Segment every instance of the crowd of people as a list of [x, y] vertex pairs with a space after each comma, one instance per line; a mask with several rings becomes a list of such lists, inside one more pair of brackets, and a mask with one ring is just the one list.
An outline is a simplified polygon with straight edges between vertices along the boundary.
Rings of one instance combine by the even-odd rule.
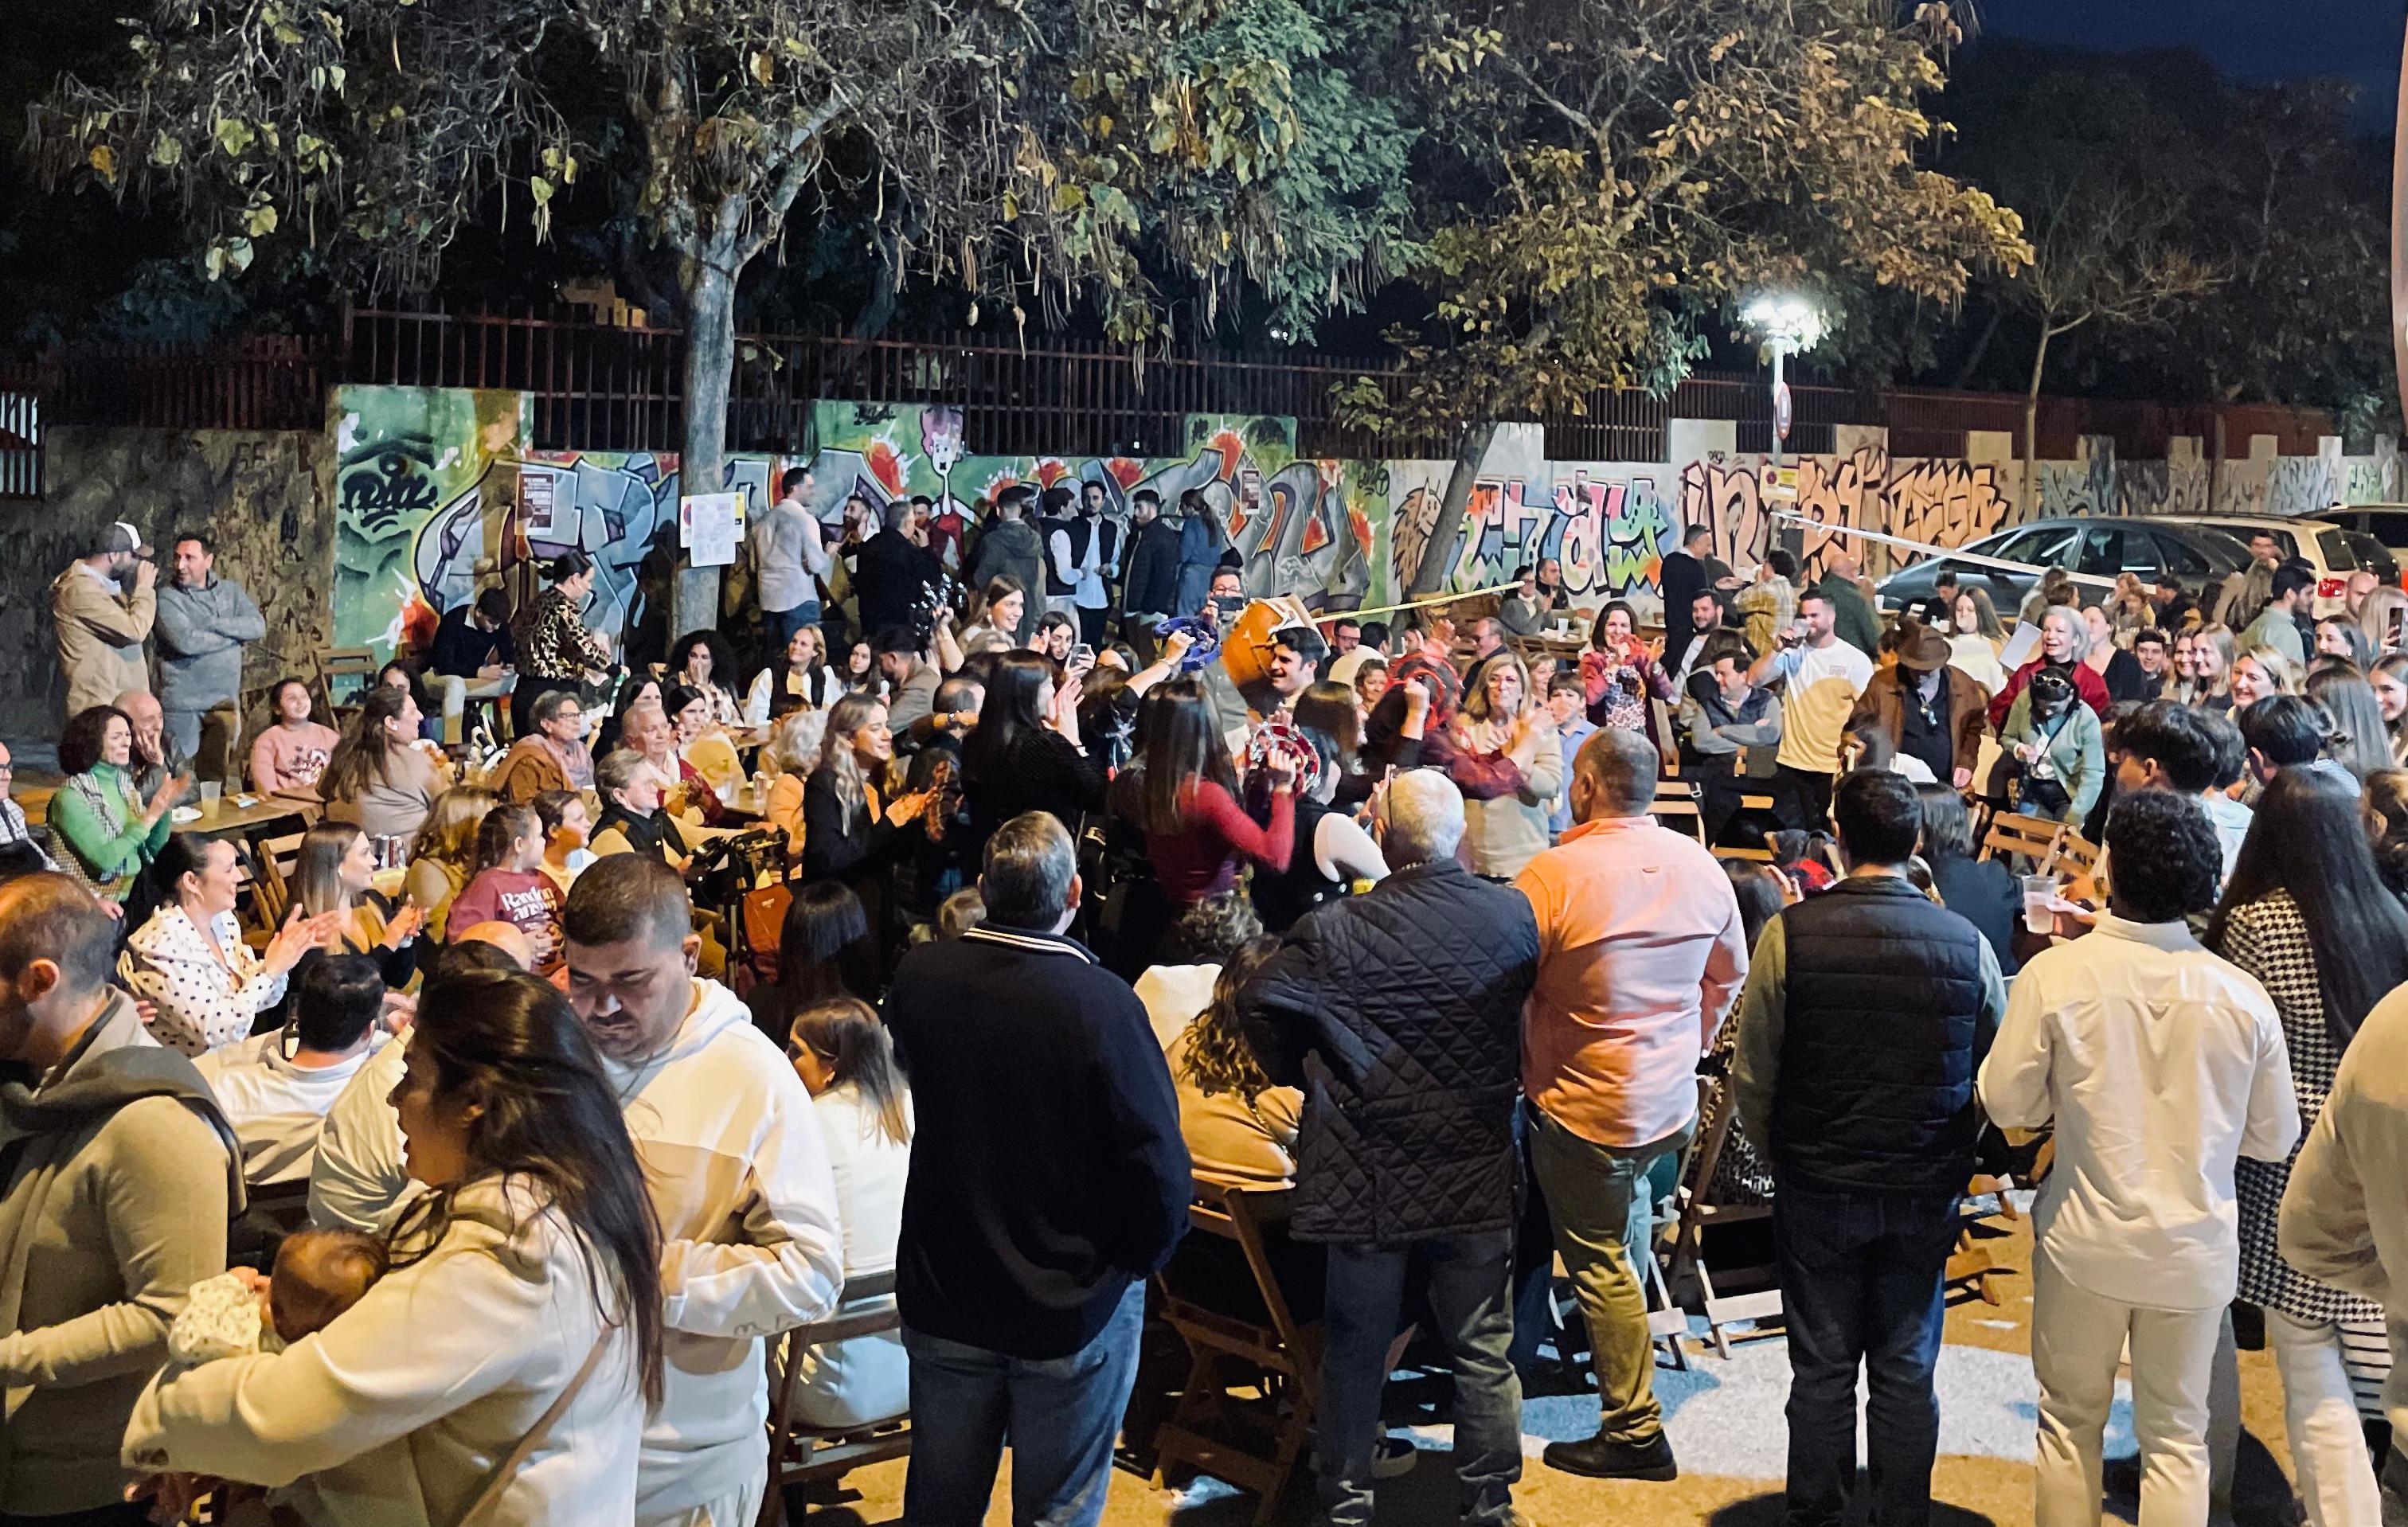
[[[1255, 626], [1216, 506], [1088, 484], [1007, 490], [974, 516], [855, 498], [829, 523], [801, 471], [749, 528], [753, 623], [624, 652], [585, 624], [594, 565], [569, 552], [523, 603], [485, 588], [331, 716], [321, 685], [278, 681], [250, 749], [219, 748], [217, 786], [289, 798], [311, 822], [284, 867], [179, 822], [204, 733], [238, 737], [256, 607], [195, 535], [161, 590], [137, 531], [117, 524], [53, 591], [69, 704], [58, 789], [36, 824], [0, 791], [0, 1364], [12, 1392], [0, 1521], [131, 1522], [243, 1486], [306, 1523], [407, 1520], [745, 1524], [768, 1488], [764, 1344], [837, 1314], [896, 1309], [900, 1330], [788, 1348], [802, 1423], [840, 1429], [912, 1417], [908, 1520], [982, 1521], [1008, 1445], [1015, 1521], [1095, 1523], [1131, 1400], [1184, 1377], [1147, 1369], [1149, 1289], [1210, 1290], [1230, 1265], [1185, 1233], [1197, 1192], [1289, 1192], [1277, 1263], [1322, 1325], [1315, 1465], [1323, 1518], [1362, 1524], [1400, 1446], [1380, 1425], [1390, 1348], [1409, 1325], [1450, 1369], [1464, 1520], [1505, 1523], [1522, 1471], [1521, 1394], [1561, 1263], [1600, 1395], [1594, 1434], [1546, 1446], [1545, 1466], [1594, 1477], [1669, 1481], [1680, 1469], [1654, 1392], [1648, 1277], [1671, 1179], [1725, 1097], [1724, 1169], [1770, 1202], [1790, 1358], [1788, 1512], [1795, 1522], [1928, 1520], [1944, 1271], [1976, 1173], [2032, 1130], [2054, 1141], [2036, 1214], [2037, 1520], [2097, 1522], [2108, 1406], [2128, 1360], [2146, 1522], [2204, 1522], [2231, 1463], [2214, 1445], [2236, 1298], [2264, 1313], [2307, 1520], [2334, 1527], [2407, 1509], [2408, 1467], [2360, 1418], [2389, 1363], [2382, 1303], [2408, 1268], [2408, 1092], [2406, 597], [2369, 588], [2317, 621], [2313, 581], [2268, 555], [2197, 610], [2177, 592], [2042, 579], [2010, 633], [1982, 589], [1951, 587], [1889, 620], [1840, 549], [1809, 580], [1783, 549], [1742, 578], [1694, 528], [1662, 564], [1663, 635], [1622, 599], [1575, 613], [1551, 562], [1494, 598]], [[1973, 822], [2000, 810], [2060, 823], [2104, 850], [2037, 935], [2010, 866], [1974, 852]], [[483, 749], [454, 725], [462, 688], [509, 697], [509, 740]], [[243, 1209], [249, 1193], [305, 1195], [309, 1229], [278, 1235]]]

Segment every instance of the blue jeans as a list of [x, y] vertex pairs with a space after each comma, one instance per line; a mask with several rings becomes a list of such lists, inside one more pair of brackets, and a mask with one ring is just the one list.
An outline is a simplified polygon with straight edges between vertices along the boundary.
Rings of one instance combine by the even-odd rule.
[[818, 600], [810, 600], [784, 611], [763, 611], [763, 619], [771, 660], [781, 654], [796, 630], [803, 626], [820, 624], [823, 607]]
[[1400, 1327], [1408, 1268], [1421, 1275], [1439, 1335], [1452, 1356], [1455, 1376], [1455, 1457], [1462, 1495], [1461, 1520], [1481, 1527], [1511, 1520], [1511, 1488], [1521, 1477], [1521, 1389], [1508, 1354], [1512, 1339], [1511, 1286], [1513, 1232], [1504, 1231], [1416, 1242], [1409, 1246], [1332, 1245], [1328, 1248], [1321, 1405], [1316, 1430], [1321, 1508], [1330, 1527], [1368, 1527], [1373, 1514], [1371, 1463], [1386, 1372], [1385, 1354]]
[[906, 1485], [905, 1520], [917, 1527], [977, 1527], [984, 1520], [1004, 1446], [1013, 1449], [1011, 1519], [1016, 1527], [1096, 1527], [1106, 1504], [1112, 1447], [1132, 1391], [1145, 1303], [1144, 1281], [1133, 1279], [1105, 1327], [1082, 1349], [1063, 1358], [1032, 1362], [904, 1328], [914, 1436]]
[[1867, 1377], [1866, 1426], [1872, 1527], [1927, 1527], [1930, 1514], [1930, 1481], [1940, 1426], [1932, 1377], [1942, 1339], [1943, 1272], [1956, 1237], [1956, 1193], [1823, 1193], [1783, 1183], [1774, 1198], [1774, 1228], [1793, 1377], [1788, 1403], [1787, 1527], [1837, 1527], [1856, 1483], [1856, 1394], [1859, 1365]]

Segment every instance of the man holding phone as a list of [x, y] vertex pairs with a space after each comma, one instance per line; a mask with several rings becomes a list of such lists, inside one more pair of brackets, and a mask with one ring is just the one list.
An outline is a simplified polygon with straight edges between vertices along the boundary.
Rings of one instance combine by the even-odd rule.
[[1748, 681], [1758, 686], [1784, 679], [1783, 729], [1773, 782], [1774, 816], [1784, 828], [1820, 829], [1827, 820], [1844, 728], [1859, 696], [1870, 682], [1874, 664], [1864, 652], [1837, 637], [1833, 605], [1817, 590], [1799, 596], [1795, 621], [1774, 632], [1774, 645], [1748, 669]]
[[157, 568], [150, 550], [133, 525], [120, 521], [104, 529], [90, 553], [71, 564], [51, 585], [50, 594], [60, 667], [65, 682], [65, 715], [70, 718], [92, 706], [108, 705], [121, 692], [150, 690], [143, 645], [155, 624]]

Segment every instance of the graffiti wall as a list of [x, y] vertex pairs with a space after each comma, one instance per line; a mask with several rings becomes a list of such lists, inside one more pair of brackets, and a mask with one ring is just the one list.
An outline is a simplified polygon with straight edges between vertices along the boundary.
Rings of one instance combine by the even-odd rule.
[[12, 743], [57, 735], [65, 693], [56, 661], [48, 584], [118, 519], [134, 522], [159, 550], [164, 578], [177, 535], [205, 530], [216, 540], [218, 575], [242, 582], [266, 621], [266, 636], [247, 649], [243, 683], [255, 692], [283, 674], [314, 675], [330, 642], [333, 523], [328, 435], [319, 431], [239, 432], [59, 426], [45, 431], [50, 494], [38, 507], [20, 506], [0, 523], [0, 558], [16, 580], [0, 587], [0, 729]]
[[[1708, 524], [1715, 554], [1742, 566], [1759, 560], [1788, 496], [1769, 489], [1765, 458], [1729, 453], [1681, 464], [1550, 461], [1538, 425], [1502, 425], [1474, 480], [1461, 532], [1445, 546], [1433, 544], [1451, 462], [1301, 458], [1293, 419], [1190, 415], [1175, 454], [1148, 458], [979, 455], [954, 406], [829, 401], [815, 406], [809, 450], [796, 457], [737, 456], [725, 480], [760, 509], [788, 467], [810, 468], [810, 503], [834, 527], [855, 497], [879, 514], [896, 501], [925, 496], [938, 521], [937, 547], [953, 560], [984, 505], [1013, 485], [1100, 492], [1107, 514], [1126, 522], [1143, 492], [1175, 514], [1186, 493], [1200, 494], [1230, 534], [1250, 593], [1292, 593], [1315, 609], [1373, 608], [1398, 601], [1429, 556], [1445, 559], [1447, 589], [1472, 590], [1510, 581], [1522, 565], [1553, 559], [1577, 602], [1649, 593], [1684, 523]], [[526, 597], [538, 562], [575, 548], [598, 566], [588, 623], [619, 636], [661, 621], [681, 485], [674, 455], [527, 450], [528, 408], [519, 393], [345, 387], [332, 408], [335, 499], [334, 642], [385, 650], [430, 633], [437, 614], [496, 578]], [[2380, 502], [2401, 496], [2400, 457], [2388, 441], [2375, 456], [2272, 457], [2228, 462], [2217, 476], [2195, 454], [2164, 462], [2119, 462], [2107, 440], [2087, 441], [2078, 460], [2036, 464], [2038, 513], [2300, 512], [2339, 501]], [[2019, 465], [1890, 455], [1876, 435], [1849, 451], [1795, 462], [1794, 505], [1813, 571], [1862, 528], [1940, 547], [1957, 547], [2014, 521]], [[740, 564], [727, 581], [730, 614], [749, 608]], [[1864, 559], [1875, 574], [1893, 564], [1894, 552], [1875, 546]]]
[[517, 468], [531, 433], [531, 401], [519, 392], [345, 386], [335, 391], [329, 418], [335, 455], [334, 644], [338, 648], [369, 647], [380, 660], [406, 641], [429, 641], [437, 610], [421, 587], [419, 546], [423, 534], [438, 519], [452, 526], [506, 510], [515, 492]]

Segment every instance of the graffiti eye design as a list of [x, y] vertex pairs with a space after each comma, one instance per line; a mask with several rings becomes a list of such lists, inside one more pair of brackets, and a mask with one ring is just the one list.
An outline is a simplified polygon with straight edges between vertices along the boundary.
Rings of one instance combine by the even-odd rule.
[[337, 469], [338, 512], [371, 538], [390, 532], [400, 520], [432, 512], [437, 505], [440, 492], [434, 478], [435, 456], [431, 441], [407, 436], [361, 447], [347, 454]]

